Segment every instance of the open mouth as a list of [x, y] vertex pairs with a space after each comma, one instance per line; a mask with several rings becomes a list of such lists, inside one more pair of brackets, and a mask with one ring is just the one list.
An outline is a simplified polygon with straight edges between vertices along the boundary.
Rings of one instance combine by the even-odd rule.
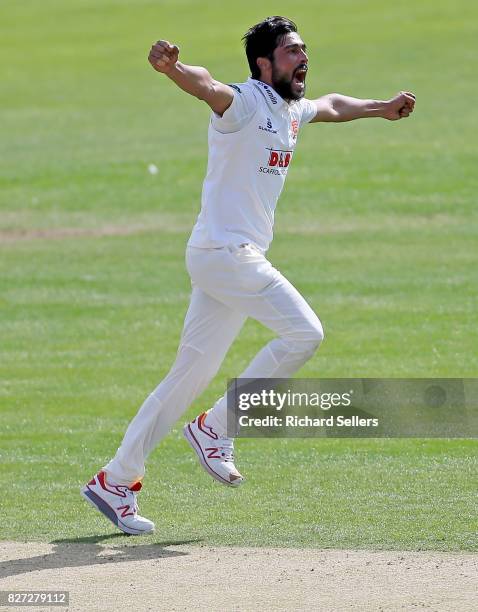
[[307, 68], [306, 66], [302, 66], [298, 68], [297, 68], [294, 74], [293, 78], [296, 83], [303, 86], [305, 83], [306, 76], [307, 72]]

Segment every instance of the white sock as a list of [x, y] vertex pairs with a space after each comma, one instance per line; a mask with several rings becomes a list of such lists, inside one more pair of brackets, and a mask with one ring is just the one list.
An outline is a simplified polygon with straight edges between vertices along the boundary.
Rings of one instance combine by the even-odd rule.
[[223, 419], [219, 418], [218, 417], [217, 411], [214, 411], [214, 407], [206, 412], [205, 424], [213, 429], [215, 433], [216, 433], [221, 437], [227, 437], [227, 423], [223, 423]]

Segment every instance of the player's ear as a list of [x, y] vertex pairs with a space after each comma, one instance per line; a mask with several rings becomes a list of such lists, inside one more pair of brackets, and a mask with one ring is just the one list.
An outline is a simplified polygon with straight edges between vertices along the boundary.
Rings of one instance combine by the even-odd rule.
[[256, 61], [257, 65], [263, 76], [270, 68], [271, 67], [271, 63], [269, 59], [264, 57], [260, 57], [256, 59]]

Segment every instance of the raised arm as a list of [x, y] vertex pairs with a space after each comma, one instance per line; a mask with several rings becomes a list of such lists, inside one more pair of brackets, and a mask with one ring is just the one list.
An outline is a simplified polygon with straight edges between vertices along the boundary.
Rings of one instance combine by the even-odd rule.
[[390, 100], [386, 101], [359, 99], [335, 93], [329, 94], [312, 101], [317, 106], [317, 114], [310, 122], [342, 122], [349, 121], [361, 118], [378, 117], [394, 121], [407, 117], [413, 112], [415, 103], [415, 94], [408, 92], [401, 92]]
[[153, 44], [147, 59], [155, 70], [166, 75], [184, 91], [206, 102], [214, 112], [222, 115], [231, 104], [233, 100], [233, 89], [229, 86], [213, 79], [207, 69], [199, 66], [189, 66], [178, 61], [179, 53], [179, 48], [165, 40], [161, 40]]

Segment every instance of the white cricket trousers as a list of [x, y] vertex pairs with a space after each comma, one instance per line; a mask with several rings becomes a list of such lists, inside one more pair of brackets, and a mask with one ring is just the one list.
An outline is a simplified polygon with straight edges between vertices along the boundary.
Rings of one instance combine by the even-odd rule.
[[[193, 401], [203, 392], [217, 372], [230, 346], [248, 317], [253, 317], [278, 335], [260, 351], [240, 376], [244, 378], [286, 378], [295, 373], [314, 353], [323, 339], [323, 329], [318, 317], [293, 285], [253, 246], [248, 244], [214, 249], [188, 247], [186, 253], [186, 266], [192, 282], [192, 293], [175, 362], [167, 375], [145, 401], [127, 429], [122, 443], [115, 456], [104, 468], [116, 483], [130, 485], [144, 476], [146, 458]], [[226, 434], [226, 397], [222, 396], [208, 413], [208, 423], [222, 435]]]

